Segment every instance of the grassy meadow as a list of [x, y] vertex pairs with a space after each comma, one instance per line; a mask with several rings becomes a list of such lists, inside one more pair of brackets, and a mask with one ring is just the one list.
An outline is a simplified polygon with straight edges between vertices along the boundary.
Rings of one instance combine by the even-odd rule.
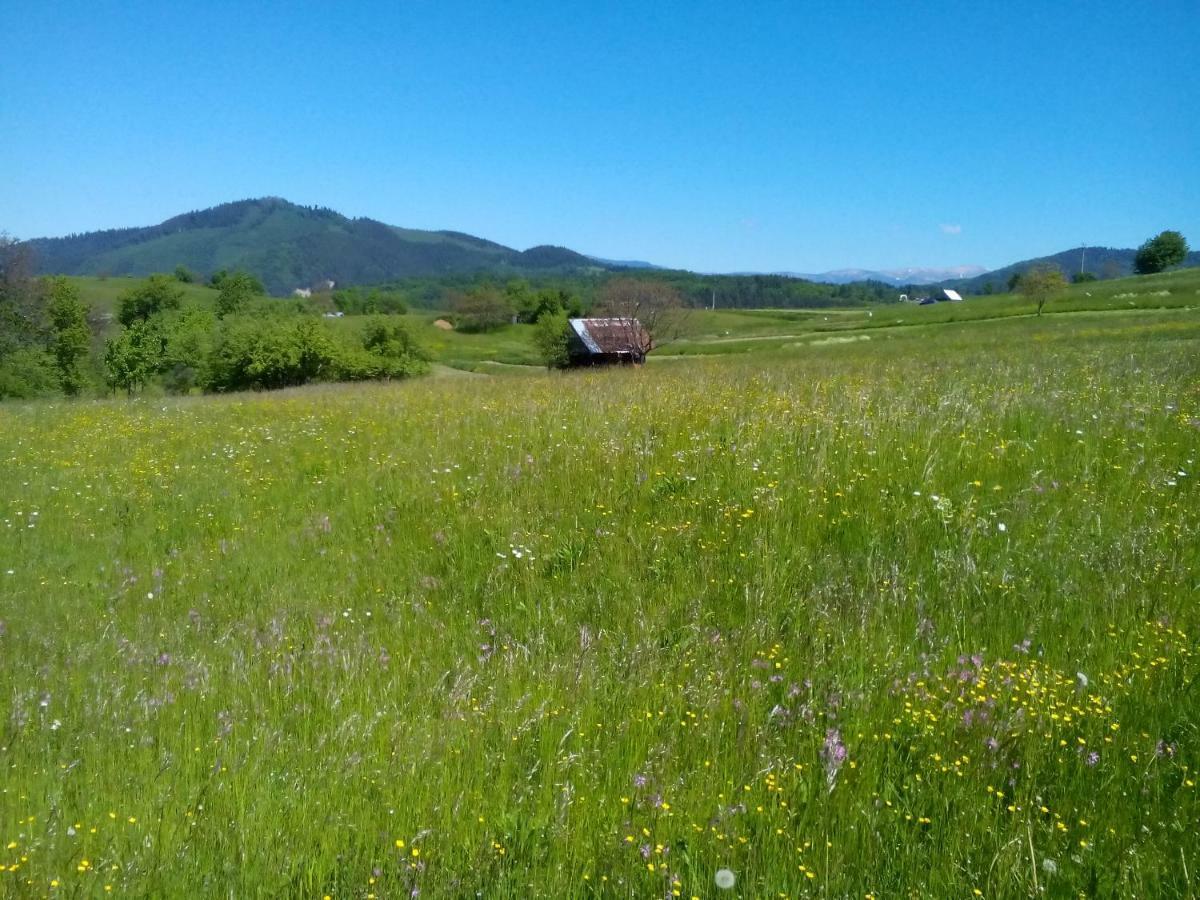
[[[930, 306], [894, 304], [842, 309], [689, 309], [676, 329], [651, 358], [752, 353], [800, 347], [816, 342], [827, 343], [886, 339], [911, 330], [941, 333], [942, 326], [1034, 316], [1036, 305], [1020, 295], [1001, 294]], [[1200, 308], [1200, 268], [1190, 268], [1155, 275], [1071, 285], [1045, 307], [1047, 317], [1088, 313], [1126, 313], [1184, 311]], [[445, 314], [436, 310], [412, 310], [402, 318], [436, 363], [466, 371], [494, 373], [496, 366], [542, 366], [533, 341], [533, 325], [509, 324], [487, 333], [464, 333], [443, 330], [432, 324]], [[95, 356], [102, 357], [103, 338], [116, 335], [115, 313], [118, 296], [143, 280], [124, 277], [73, 277], [68, 280], [76, 286], [99, 322]], [[213, 309], [218, 292], [201, 284], [181, 285], [184, 303]], [[364, 326], [362, 316], [330, 321], [331, 327], [357, 332]]]
[[[869, 339], [834, 343], [786, 338], [752, 353], [672, 360], [639, 369], [314, 387], [270, 394], [0, 405], [0, 895], [11, 897], [863, 897], [1192, 896], [1200, 876], [1199, 612], [1200, 568], [1200, 313], [1184, 308], [1016, 317], [933, 328], [870, 329]], [[866, 313], [777, 317], [804, 332]]]

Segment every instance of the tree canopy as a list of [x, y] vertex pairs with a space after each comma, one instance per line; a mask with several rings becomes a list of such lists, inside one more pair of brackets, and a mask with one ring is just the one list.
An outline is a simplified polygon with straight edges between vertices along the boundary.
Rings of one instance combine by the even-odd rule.
[[260, 281], [255, 277], [243, 271], [236, 271], [232, 273], [224, 274], [219, 283], [216, 307], [217, 316], [221, 317], [242, 311], [253, 297], [263, 295], [265, 291]]
[[1134, 269], [1137, 274], [1154, 274], [1184, 261], [1188, 252], [1188, 245], [1183, 235], [1177, 231], [1166, 230], [1142, 244], [1135, 257]]
[[176, 280], [171, 276], [156, 274], [150, 276], [144, 283], [122, 294], [118, 300], [118, 321], [128, 328], [138, 321], [145, 321], [164, 311], [178, 309], [181, 304], [183, 293]]
[[1018, 284], [1021, 293], [1036, 303], [1038, 316], [1040, 316], [1047, 301], [1051, 296], [1065, 289], [1067, 284], [1062, 272], [1057, 266], [1038, 266], [1021, 275]]

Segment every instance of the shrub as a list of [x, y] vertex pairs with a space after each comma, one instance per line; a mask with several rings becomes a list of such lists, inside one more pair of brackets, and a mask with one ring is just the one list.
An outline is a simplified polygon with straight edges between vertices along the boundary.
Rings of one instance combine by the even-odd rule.
[[544, 314], [537, 321], [534, 331], [534, 343], [544, 364], [549, 368], [564, 368], [570, 363], [568, 351], [570, 332], [570, 328], [566, 314], [562, 312]]
[[30, 347], [18, 349], [0, 358], [0, 399], [30, 399], [58, 394], [60, 382], [59, 373], [53, 357], [48, 353], [39, 349]]
[[118, 321], [128, 327], [136, 322], [145, 321], [159, 313], [180, 308], [183, 293], [177, 282], [170, 276], [157, 274], [151, 276], [142, 284], [122, 294], [118, 299]]
[[455, 318], [456, 329], [465, 333], [474, 333], [491, 331], [510, 323], [514, 311], [506, 294], [489, 285], [483, 285], [465, 294], [459, 295], [453, 299], [451, 305]]

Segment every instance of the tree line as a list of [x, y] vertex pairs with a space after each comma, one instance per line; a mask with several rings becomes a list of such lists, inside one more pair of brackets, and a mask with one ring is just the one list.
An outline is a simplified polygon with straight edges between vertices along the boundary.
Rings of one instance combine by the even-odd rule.
[[428, 357], [401, 318], [380, 316], [367, 318], [360, 327], [340, 328], [316, 314], [310, 304], [267, 298], [258, 279], [244, 272], [227, 272], [218, 277], [214, 305], [185, 301], [181, 275], [154, 275], [119, 296], [116, 311], [117, 334], [103, 341], [99, 335], [103, 324], [82, 301], [77, 286], [65, 277], [34, 278], [25, 248], [7, 239], [0, 242], [0, 398], [26, 398], [121, 391], [133, 394], [150, 386], [171, 393], [211, 392], [279, 388], [319, 381], [347, 381], [400, 378], [428, 370]]

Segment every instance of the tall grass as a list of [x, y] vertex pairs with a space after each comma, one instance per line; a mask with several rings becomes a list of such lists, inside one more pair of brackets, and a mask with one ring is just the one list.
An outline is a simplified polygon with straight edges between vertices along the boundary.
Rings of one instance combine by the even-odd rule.
[[[262, 395], [0, 408], [0, 865], [0, 893], [9, 896], [557, 897], [1188, 895], [1199, 872], [1196, 608], [1200, 555], [1200, 334], [1183, 312], [1172, 331], [1149, 320], [963, 328], [933, 342], [902, 339], [594, 373], [309, 389]], [[725, 891], [713, 879], [723, 868], [737, 880]]]

